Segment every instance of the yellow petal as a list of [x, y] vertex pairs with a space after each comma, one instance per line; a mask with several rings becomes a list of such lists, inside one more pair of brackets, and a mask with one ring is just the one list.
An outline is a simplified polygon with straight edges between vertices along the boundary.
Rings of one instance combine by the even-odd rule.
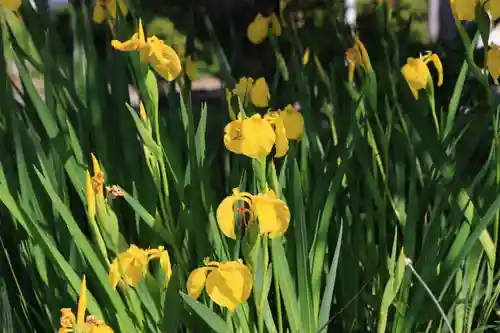
[[111, 43], [112, 47], [117, 50], [122, 51], [133, 51], [138, 49], [140, 45], [140, 43], [137, 32], [130, 39], [124, 42], [123, 42], [116, 40], [112, 40]]
[[308, 64], [310, 55], [310, 50], [311, 49], [307, 48], [306, 49], [304, 52], [302, 60], [303, 65], [304, 65]]
[[168, 251], [165, 250], [161, 252], [160, 259], [160, 265], [162, 269], [165, 273], [166, 274], [166, 278], [165, 287], [167, 287], [172, 274], [172, 270], [170, 258]]
[[255, 82], [252, 88], [251, 93], [251, 100], [254, 105], [258, 107], [267, 107], [269, 103], [270, 94], [269, 93], [269, 89], [266, 81], [265, 78], [260, 78], [255, 81]]
[[279, 18], [273, 13], [270, 19], [272, 32], [274, 36], [278, 36], [278, 37], [282, 35], [282, 30]]
[[285, 128], [282, 118], [278, 115], [275, 120], [274, 124], [275, 128], [276, 140], [275, 139], [276, 155], [274, 155], [278, 158], [282, 157], [287, 154], [288, 148], [289, 146]]
[[418, 91], [425, 88], [427, 84], [429, 75], [429, 71], [426, 65], [422, 59], [418, 58], [413, 58], [409, 57], [406, 63], [403, 67], [401, 71], [411, 90], [415, 98], [418, 99]]
[[475, 12], [476, 0], [450, 0], [450, 4], [453, 12], [459, 20], [474, 20], [475, 18]]
[[429, 61], [433, 63], [438, 73], [438, 81], [437, 85], [440, 86], [443, 84], [443, 67], [439, 57], [435, 54], [433, 54], [429, 57]]
[[496, 0], [489, 0], [489, 1], [485, 3], [485, 8], [490, 11], [492, 18], [492, 20], [495, 20], [499, 18], [500, 16], [500, 1]]
[[263, 234], [268, 234], [271, 238], [283, 235], [287, 231], [290, 220], [290, 212], [288, 206], [281, 200], [276, 197], [275, 192], [271, 190], [266, 193], [257, 195], [252, 198], [252, 208], [258, 218], [260, 231]]
[[270, 124], [258, 114], [253, 115], [253, 116], [242, 121], [241, 128], [242, 144], [241, 149], [243, 154], [252, 158], [264, 157], [269, 154], [276, 140], [276, 136]]
[[92, 327], [89, 329], [88, 333], [114, 333], [114, 331], [112, 329], [112, 328], [105, 324], [100, 324], [100, 325]]
[[100, 1], [98, 1], [95, 6], [94, 8], [93, 15], [93, 21], [98, 24], [103, 22], [106, 19], [107, 15], [106, 9], [105, 6], [101, 5]]
[[116, 18], [116, 0], [108, 0], [106, 3], [106, 7], [108, 15], [112, 18]]
[[167, 45], [161, 40], [154, 36], [149, 38], [148, 37], [149, 51], [148, 62], [153, 66], [156, 71], [168, 81], [173, 81], [180, 73], [182, 69], [180, 59], [174, 49]]
[[227, 149], [232, 152], [238, 154], [242, 154], [242, 126], [243, 120], [234, 120], [226, 125], [224, 129], [225, 134], [224, 137], [224, 143]]
[[254, 80], [252, 80], [254, 79], [249, 77], [249, 78], [244, 77], [239, 79], [239, 81], [235, 86], [233, 90], [233, 93], [237, 95], [241, 100], [243, 104], [247, 103], [250, 99], [252, 89]]
[[148, 256], [147, 252], [132, 244], [127, 251], [119, 254], [117, 259], [112, 262], [108, 278], [112, 287], [115, 288], [117, 283], [121, 278], [128, 286], [136, 286], [143, 277], [147, 268], [148, 262]]
[[281, 111], [279, 113], [284, 125], [287, 139], [292, 140], [297, 140], [301, 138], [304, 133], [304, 119], [302, 114], [296, 110], [293, 106], [289, 104]]
[[263, 42], [266, 38], [268, 34], [269, 24], [269, 18], [265, 18], [259, 13], [249, 25], [247, 28], [247, 36], [250, 41], [254, 44], [259, 44]]
[[119, 268], [117, 259], [116, 259], [111, 262], [108, 275], [108, 280], [110, 285], [112, 289], [115, 289], [117, 285], [121, 278], [120, 270]]
[[200, 296], [203, 289], [204, 288], [208, 272], [213, 268], [207, 267], [201, 267], [203, 268], [198, 268], [192, 271], [189, 276], [187, 282], [187, 289], [188, 295], [196, 299]]
[[21, 0], [2, 0], [0, 3], [0, 5], [9, 10], [15, 11], [18, 10], [21, 5]]
[[84, 323], [86, 307], [87, 303], [87, 297], [86, 293], [87, 293], [86, 283], [86, 279], [85, 275], [83, 275], [81, 284], [80, 295], [78, 303], [77, 318], [77, 325], [81, 327]]
[[87, 213], [89, 217], [89, 218], [93, 219], [95, 217], [96, 211], [96, 206], [95, 193], [93, 188], [92, 181], [90, 174], [88, 170], [86, 170], [86, 180], [85, 185], [86, 183], [85, 189], [87, 204]]
[[91, 157], [92, 161], [93, 169], [94, 176], [96, 176], [101, 170], [99, 163], [97, 159], [93, 153], [91, 153]]
[[489, 49], [487, 55], [487, 68], [495, 83], [496, 84], [498, 84], [498, 78], [500, 75], [500, 47], [496, 45], [492, 44]]
[[222, 233], [229, 238], [236, 239], [235, 228], [234, 205], [240, 198], [237, 196], [229, 196], [222, 200], [222, 201], [219, 205], [216, 212], [217, 220]]
[[234, 311], [239, 304], [246, 302], [250, 294], [250, 291], [252, 287], [252, 276], [249, 269], [239, 261], [233, 261], [235, 262], [220, 263], [219, 267], [213, 270], [208, 276], [206, 282], [206, 291], [210, 298], [217, 304], [223, 307], [227, 307], [230, 311]]

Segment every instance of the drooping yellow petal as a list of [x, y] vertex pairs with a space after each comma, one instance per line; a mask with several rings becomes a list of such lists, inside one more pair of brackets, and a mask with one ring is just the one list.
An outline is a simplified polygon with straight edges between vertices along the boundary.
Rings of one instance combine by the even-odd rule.
[[1, 0], [0, 2], [0, 6], [12, 11], [16, 11], [20, 8], [21, 4], [21, 0]]
[[428, 59], [428, 61], [433, 63], [438, 73], [438, 81], [437, 85], [440, 86], [443, 84], [443, 67], [440, 59], [437, 54], [432, 54]]
[[290, 212], [288, 207], [282, 200], [278, 199], [273, 191], [270, 190], [264, 194], [260, 194], [252, 197], [252, 208], [258, 218], [260, 231], [263, 234], [268, 234], [270, 238], [281, 236], [287, 231], [290, 220]]
[[254, 78], [246, 77], [242, 77], [235, 86], [233, 90], [233, 93], [238, 96], [243, 104], [247, 103], [250, 99], [252, 89], [254, 80], [252, 79]]
[[210, 267], [201, 267], [203, 268], [198, 268], [192, 271], [189, 276], [187, 282], [187, 289], [188, 295], [196, 299], [200, 296], [202, 291], [205, 286], [206, 281], [208, 272], [213, 269]]
[[172, 268], [170, 258], [168, 251], [165, 250], [161, 252], [160, 257], [160, 266], [165, 273], [166, 275], [165, 287], [167, 287], [172, 274]]
[[485, 2], [485, 8], [490, 11], [492, 18], [492, 20], [496, 20], [496, 19], [500, 18], [500, 1], [496, 0], [487, 0], [489, 1]]
[[86, 279], [85, 275], [83, 275], [81, 285], [80, 294], [78, 303], [77, 318], [76, 322], [77, 326], [81, 327], [84, 323], [86, 307], [87, 303], [87, 295]]
[[253, 278], [248, 267], [238, 261], [220, 263], [219, 267], [211, 271], [206, 280], [206, 291], [210, 298], [217, 304], [223, 307], [227, 307], [232, 313], [239, 304], [245, 303], [249, 296], [252, 286]]
[[278, 112], [283, 122], [286, 132], [286, 136], [288, 140], [298, 140], [303, 136], [304, 132], [304, 119], [301, 113], [296, 110], [293, 106], [289, 104], [282, 110]]
[[138, 49], [141, 43], [140, 44], [139, 38], [137, 33], [135, 33], [130, 39], [124, 42], [123, 42], [116, 40], [112, 40], [111, 43], [112, 47], [117, 50], [122, 51], [133, 51]]
[[500, 75], [500, 46], [493, 44], [492, 44], [489, 49], [487, 55], [487, 67], [490, 74], [496, 85], [497, 83], [498, 85], [498, 78]]
[[452, 9], [452, 11], [457, 18], [462, 21], [463, 20], [474, 20], [475, 18], [475, 12], [476, 0], [450, 0], [450, 4]]
[[277, 115], [275, 119], [274, 123], [276, 138], [275, 142], [276, 154], [275, 156], [278, 158], [283, 157], [288, 151], [289, 146], [285, 128], [282, 118], [278, 115]]
[[254, 105], [258, 107], [267, 107], [269, 104], [269, 97], [270, 99], [269, 89], [266, 81], [265, 78], [260, 78], [255, 81], [255, 82], [251, 90], [251, 100]]
[[242, 144], [243, 140], [242, 133], [242, 126], [243, 120], [234, 120], [225, 126], [224, 131], [225, 132], [224, 139], [224, 143], [227, 149], [232, 152], [238, 154], [242, 154]]
[[428, 82], [428, 78], [430, 74], [427, 66], [421, 58], [413, 58], [411, 57], [407, 59], [407, 63], [403, 67], [401, 71], [411, 90], [415, 98], [418, 99], [419, 95], [418, 91], [425, 88]]
[[268, 155], [272, 149], [276, 139], [276, 136], [270, 124], [258, 114], [254, 114], [253, 116], [242, 121], [241, 129], [242, 143], [241, 149], [243, 154], [252, 158], [264, 157]]
[[95, 218], [96, 212], [96, 202], [95, 193], [93, 187], [92, 180], [90, 174], [88, 170], [86, 170], [86, 178], [85, 185], [86, 183], [85, 189], [87, 204], [87, 213], [88, 217], [92, 219]]
[[278, 17], [275, 13], [273, 13], [270, 18], [271, 28], [273, 35], [278, 37], [282, 35], [282, 29], [280, 21]]
[[100, 1], [97, 1], [93, 11], [93, 20], [94, 22], [99, 24], [103, 22], [106, 18], [107, 16], [107, 12], [105, 6], [101, 5]]
[[268, 34], [270, 20], [266, 17], [264, 17], [259, 13], [254, 19], [247, 27], [247, 36], [250, 41], [254, 44], [259, 44], [263, 42], [267, 38]]
[[236, 239], [235, 227], [234, 204], [241, 199], [237, 196], [229, 196], [222, 200], [222, 201], [219, 205], [216, 212], [217, 220], [222, 233], [229, 238]]
[[148, 62], [152, 65], [155, 70], [168, 81], [173, 81], [181, 72], [182, 68], [180, 59], [174, 49], [167, 45], [161, 40], [160, 40], [155, 36], [148, 38], [149, 50]]

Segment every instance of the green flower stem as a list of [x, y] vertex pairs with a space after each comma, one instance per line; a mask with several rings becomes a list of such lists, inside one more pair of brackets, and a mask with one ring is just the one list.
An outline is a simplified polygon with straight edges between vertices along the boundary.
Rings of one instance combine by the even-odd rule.
[[259, 299], [258, 312], [259, 310], [258, 317], [258, 325], [259, 333], [264, 333], [264, 310], [265, 298], [266, 284], [268, 267], [269, 255], [268, 237], [266, 234], [263, 238], [263, 274], [261, 290], [261, 294]]
[[259, 190], [263, 192], [265, 192], [269, 189], [266, 178], [266, 158], [264, 157], [262, 158], [258, 158], [252, 159], [252, 165], [254, 172], [255, 177], [258, 184], [260, 188]]
[[276, 267], [277, 266], [273, 264], [274, 285], [275, 289], [276, 301], [276, 305], [278, 324], [278, 331], [279, 333], [283, 333], [283, 326], [282, 309], [280, 293], [279, 287], [279, 283], [278, 272]]
[[91, 217], [89, 217], [89, 222], [91, 230], [93, 237], [94, 238], [98, 248], [102, 255], [104, 259], [106, 264], [109, 266], [110, 264], [109, 259], [108, 261], [106, 246], [103, 238], [96, 223], [95, 218]]

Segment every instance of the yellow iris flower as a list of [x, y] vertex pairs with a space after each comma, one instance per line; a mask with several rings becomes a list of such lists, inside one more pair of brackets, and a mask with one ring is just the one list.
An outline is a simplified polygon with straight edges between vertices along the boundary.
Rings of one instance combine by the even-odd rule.
[[495, 83], [496, 84], [498, 84], [498, 78], [500, 75], [500, 46], [493, 44], [491, 44], [487, 54], [487, 68]]
[[180, 73], [182, 69], [180, 60], [175, 50], [166, 44], [155, 36], [149, 37], [146, 39], [142, 25], [142, 21], [139, 19], [139, 27], [137, 32], [128, 40], [124, 42], [121, 42], [117, 40], [111, 40], [112, 47], [121, 51], [131, 51], [138, 50], [142, 60], [147, 62], [152, 65], [155, 70], [164, 78], [168, 81], [174, 80]]
[[204, 287], [210, 299], [220, 306], [228, 308], [233, 313], [237, 306], [247, 301], [250, 295], [253, 283], [253, 277], [248, 267], [243, 264], [241, 260], [222, 262], [211, 261], [206, 257], [203, 264], [207, 267], [198, 268], [192, 271], [188, 277], [187, 286], [188, 295], [196, 299], [200, 296]]
[[14, 11], [18, 10], [21, 5], [21, 0], [0, 0], [0, 8], [4, 7], [3, 8]]
[[148, 264], [151, 259], [159, 259], [161, 268], [166, 273], [166, 283], [167, 285], [172, 273], [170, 257], [167, 251], [161, 246], [156, 249], [151, 249], [145, 250], [140, 248], [135, 245], [131, 245], [126, 251], [119, 254], [117, 258], [114, 259], [110, 266], [108, 278], [111, 287], [115, 289], [119, 281], [123, 281], [130, 286], [137, 286], [140, 280], [144, 278], [148, 271]]
[[[107, 19], [115, 19], [117, 14], [117, 0], [97, 0], [94, 8], [93, 15], [93, 21], [96, 23], [101, 23]], [[126, 3], [122, 0], [118, 0], [118, 6], [124, 16], [127, 14], [128, 10]]]
[[458, 20], [474, 20], [476, 17], [476, 6], [479, 5], [484, 6], [486, 10], [490, 11], [493, 21], [500, 17], [500, 2], [497, 0], [450, 0], [451, 7], [454, 14]]
[[243, 104], [247, 104], [250, 100], [254, 106], [261, 107], [268, 107], [270, 97], [269, 88], [265, 79], [261, 77], [254, 81], [254, 79], [249, 77], [242, 77], [239, 81], [235, 86], [233, 90], [233, 93], [240, 97]]
[[419, 90], [423, 89], [427, 86], [430, 75], [427, 63], [432, 62], [436, 68], [438, 73], [438, 86], [441, 86], [443, 82], [443, 69], [442, 64], [438, 56], [429, 51], [424, 55], [420, 55], [420, 58], [415, 58], [409, 57], [406, 64], [403, 67], [401, 71], [411, 90], [416, 100], [419, 98]]
[[306, 48], [303, 55], [302, 60], [302, 64], [304, 65], [308, 64], [310, 56], [310, 49], [308, 48]]
[[360, 67], [366, 72], [373, 70], [371, 64], [367, 51], [364, 45], [356, 35], [354, 42], [354, 45], [346, 51], [346, 58], [348, 62], [348, 79], [349, 83], [352, 83], [354, 79], [354, 73], [356, 66]]
[[277, 197], [272, 189], [263, 194], [253, 195], [246, 192], [241, 192], [235, 187], [232, 195], [225, 198], [218, 207], [216, 213], [219, 226], [223, 234], [232, 239], [236, 239], [234, 210], [235, 206], [238, 202], [243, 202], [246, 208], [242, 211], [250, 213], [250, 223], [254, 222], [254, 220], [258, 220], [259, 228], [261, 234], [269, 235], [270, 238], [281, 236], [287, 231], [290, 220], [290, 212], [288, 206], [281, 200]]
[[242, 154], [252, 158], [266, 157], [270, 153], [276, 140], [275, 132], [270, 124], [258, 114], [254, 114], [252, 117], [241, 120], [242, 119], [236, 119], [225, 126], [224, 131], [224, 143], [227, 149], [232, 152], [238, 154]]
[[282, 28], [278, 17], [274, 13], [268, 17], [264, 17], [262, 14], [258, 13], [252, 22], [248, 25], [247, 30], [247, 36], [250, 41], [254, 44], [259, 44], [263, 42], [267, 38], [269, 30], [269, 25], [271, 25], [271, 31], [274, 36], [281, 36], [282, 32]]
[[85, 333], [113, 333], [113, 330], [101, 320], [97, 320], [92, 316], [88, 316], [85, 320], [85, 316], [87, 301], [87, 296], [86, 279], [84, 274], [82, 280], [76, 318], [71, 308], [61, 308], [61, 316], [60, 320], [61, 326], [58, 331], [58, 333], [80, 332]]

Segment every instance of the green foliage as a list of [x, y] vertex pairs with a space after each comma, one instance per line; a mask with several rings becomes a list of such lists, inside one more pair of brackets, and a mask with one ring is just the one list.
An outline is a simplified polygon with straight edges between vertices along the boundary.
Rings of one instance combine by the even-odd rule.
[[[4, 332], [54, 332], [60, 325], [60, 308], [76, 308], [82, 274], [87, 275], [89, 313], [104, 321], [117, 332], [327, 332], [482, 332], [493, 327], [500, 288], [497, 260], [500, 216], [500, 108], [481, 69], [485, 63], [474, 63], [470, 39], [461, 34], [467, 52], [456, 63], [445, 62], [446, 85], [420, 91], [420, 99], [415, 101], [400, 71], [407, 57], [417, 57], [408, 38], [408, 25], [394, 25], [387, 6], [373, 6], [376, 19], [370, 39], [359, 36], [366, 45], [375, 72], [365, 73], [357, 69], [354, 84], [348, 83], [344, 53], [353, 44], [349, 29], [340, 22], [338, 12], [325, 14], [322, 26], [307, 25], [300, 30], [286, 11], [284, 34], [252, 48], [271, 54], [273, 65], [267, 73], [273, 109], [298, 102], [305, 121], [305, 134], [300, 141], [291, 141], [287, 157], [258, 161], [226, 151], [222, 138], [224, 125], [230, 121], [226, 107], [213, 101], [197, 105], [188, 79], [183, 73], [163, 96], [156, 74], [139, 60], [139, 54], [114, 52], [110, 46], [99, 52], [95, 44], [91, 16], [85, 7], [68, 9], [75, 53], [65, 52], [64, 41], [41, 0], [37, 11], [24, 1], [19, 15], [0, 8], [2, 41], [0, 45], [0, 270], [0, 326]], [[256, 194], [267, 184], [289, 206], [291, 214], [290, 226], [284, 237], [269, 239], [237, 219], [241, 236], [235, 241], [220, 233], [215, 210], [234, 187]], [[232, 313], [212, 302], [205, 292], [198, 300], [187, 295], [186, 284], [190, 271], [201, 266], [205, 257], [220, 261], [244, 259], [254, 274], [254, 287], [249, 300]], [[130, 243], [143, 248], [165, 246], [171, 255], [173, 274], [165, 290], [163, 273], [156, 267], [136, 287], [110, 288], [108, 280], [109, 262]], [[211, 43], [187, 48], [189, 54], [208, 51], [220, 66], [215, 69], [230, 89], [236, 81], [233, 68], [242, 50], [223, 48], [209, 16], [192, 13], [191, 21], [203, 26]], [[91, 169], [91, 153], [96, 154], [108, 185], [118, 184], [125, 192], [124, 198], [105, 197], [106, 205], [95, 220], [86, 218], [85, 169]], [[114, 29], [118, 39], [126, 40], [135, 29], [136, 9], [131, 11], [134, 25], [119, 17]], [[135, 86], [145, 107], [146, 120], [130, 105], [128, 85]], [[11, 60], [19, 71], [21, 87], [13, 86], [6, 73]], [[311, 49], [311, 61], [302, 65], [302, 56], [306, 47]], [[473, 90], [466, 86], [468, 74], [472, 74]], [[186, 44], [194, 43], [188, 28]]]

